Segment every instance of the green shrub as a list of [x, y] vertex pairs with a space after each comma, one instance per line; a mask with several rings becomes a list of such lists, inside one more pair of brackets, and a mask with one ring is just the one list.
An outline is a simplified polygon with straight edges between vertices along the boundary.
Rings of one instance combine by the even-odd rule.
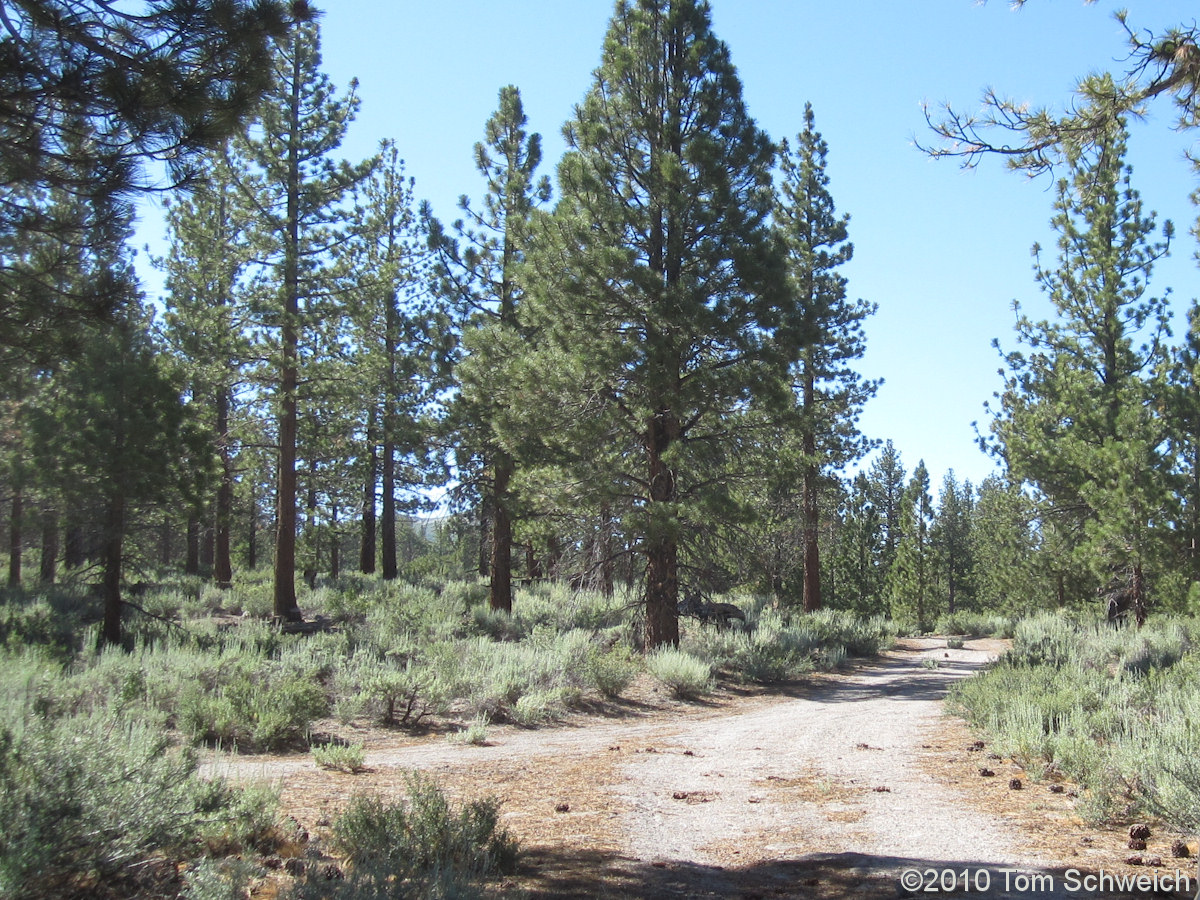
[[471, 613], [473, 627], [478, 633], [486, 635], [496, 641], [516, 641], [525, 636], [525, 624], [510, 613], [502, 610], [495, 610], [485, 605], [480, 605], [472, 608]]
[[1069, 661], [1079, 659], [1082, 640], [1079, 624], [1061, 615], [1043, 614], [1019, 622], [1014, 629], [1013, 646], [1006, 658], [1011, 664], [1032, 666], [1041, 665], [1057, 666]]
[[113, 877], [157, 852], [182, 853], [199, 851], [198, 840], [248, 837], [248, 831], [265, 830], [272, 815], [258, 797], [243, 807], [239, 791], [197, 778], [195, 758], [188, 752], [173, 748], [159, 727], [99, 712], [67, 719], [27, 718], [0, 726], [0, 896], [25, 896], [57, 885], [63, 894], [70, 883], [93, 876]]
[[1017, 620], [1011, 617], [964, 611], [959, 611], [952, 614], [945, 614], [939, 617], [934, 626], [934, 633], [945, 635], [962, 635], [972, 637], [983, 637], [988, 636], [1000, 638], [1011, 638]]
[[842, 646], [848, 655], [858, 657], [872, 657], [891, 646], [896, 636], [894, 624], [883, 616], [863, 617], [846, 610], [823, 609], [817, 612], [805, 614], [796, 621], [813, 634], [822, 646]]
[[530, 634], [540, 626], [562, 634], [575, 630], [591, 632], [627, 625], [634, 600], [624, 589], [616, 591], [612, 597], [605, 597], [600, 592], [574, 590], [562, 582], [542, 582], [519, 590], [514, 600], [514, 616], [524, 633]]
[[66, 616], [43, 600], [25, 600], [11, 599], [0, 606], [0, 646], [11, 652], [22, 652], [25, 648], [39, 647], [61, 662], [69, 658], [77, 639], [75, 633], [78, 623], [73, 617]]
[[442, 643], [428, 648], [429, 665], [440, 685], [452, 696], [460, 698], [468, 715], [482, 715], [494, 720], [518, 720], [516, 707], [521, 698], [532, 693], [557, 698], [557, 709], [551, 710], [554, 715], [577, 703], [586, 682], [579, 660], [584, 657], [593, 640], [591, 633], [577, 630], [559, 634], [544, 625], [534, 629], [528, 639], [520, 642], [497, 642], [484, 637]]
[[1175, 665], [1190, 648], [1191, 643], [1183, 629], [1177, 626], [1161, 626], [1153, 629], [1145, 628], [1133, 637], [1121, 657], [1120, 666], [1126, 671], [1139, 675], [1147, 675], [1151, 670], [1168, 668]]
[[363, 743], [344, 744], [331, 742], [326, 744], [312, 746], [311, 751], [315, 763], [322, 768], [336, 770], [351, 774], [356, 774], [363, 771], [365, 758]]
[[845, 648], [838, 645], [824, 646], [819, 650], [816, 656], [816, 661], [820, 668], [826, 671], [833, 671], [838, 669], [844, 664], [848, 657], [848, 654]]
[[752, 634], [743, 634], [734, 639], [733, 671], [739, 676], [761, 683], [771, 683], [789, 679], [813, 670], [813, 653], [819, 645], [815, 635], [805, 629], [785, 626], [777, 617], [763, 616]]
[[1154, 813], [1184, 831], [1200, 825], [1200, 767], [1196, 753], [1200, 704], [1194, 687], [1200, 677], [1200, 658], [1192, 647], [1194, 621], [1155, 621], [1138, 631], [1059, 621], [1043, 616], [1017, 626], [1013, 652], [985, 673], [955, 685], [951, 698], [973, 723], [988, 733], [993, 750], [1015, 758], [1036, 776], [1050, 768], [1079, 783], [1085, 791], [1076, 809], [1086, 818], [1101, 821]]
[[683, 649], [707, 663], [713, 669], [728, 673], [734, 678], [768, 684], [795, 678], [818, 669], [830, 670], [840, 667], [849, 655], [874, 655], [894, 641], [891, 623], [881, 617], [862, 619], [846, 611], [828, 610], [810, 614], [793, 613], [767, 607], [760, 601], [743, 601], [748, 623], [747, 629], [689, 628], [684, 634]]
[[417, 658], [400, 659], [383, 657], [374, 651], [360, 650], [343, 666], [334, 679], [340, 714], [344, 719], [363, 712], [379, 723], [388, 726], [414, 726], [428, 715], [444, 713], [451, 697], [450, 690], [439, 677], [437, 668]]
[[254, 678], [242, 675], [211, 694], [194, 685], [185, 687], [179, 699], [178, 712], [178, 728], [198, 741], [234, 745], [246, 750], [273, 751], [296, 745], [307, 733], [313, 720], [328, 712], [328, 700], [323, 686], [298, 673], [277, 674], [267, 667]]
[[635, 679], [640, 669], [639, 663], [628, 646], [621, 644], [616, 644], [611, 647], [591, 646], [584, 657], [583, 676], [587, 684], [605, 698], [612, 699], [619, 698]]
[[244, 900], [251, 880], [262, 872], [261, 868], [236, 857], [228, 857], [219, 859], [203, 859], [186, 871], [186, 885], [183, 895], [184, 900]]
[[687, 652], [671, 647], [663, 647], [646, 656], [647, 668], [653, 676], [670, 689], [673, 696], [680, 699], [692, 699], [711, 693], [713, 687], [712, 670], [708, 664]]
[[515, 866], [518, 850], [517, 842], [499, 823], [499, 802], [490, 798], [471, 801], [456, 810], [431, 778], [418, 772], [408, 775], [406, 797], [400, 804], [386, 804], [376, 796], [361, 795], [354, 797], [345, 812], [335, 820], [332, 830], [333, 847], [355, 866], [373, 863], [399, 879], [424, 876], [448, 870], [470, 877], [477, 877], [496, 872], [510, 872]]
[[477, 746], [481, 746], [487, 743], [489, 720], [486, 716], [479, 716], [462, 730], [448, 735], [448, 740], [454, 743], [462, 743]]

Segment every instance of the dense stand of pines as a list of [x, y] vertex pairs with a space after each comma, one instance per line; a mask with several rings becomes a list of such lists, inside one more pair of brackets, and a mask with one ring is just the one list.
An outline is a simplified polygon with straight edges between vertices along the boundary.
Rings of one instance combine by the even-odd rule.
[[[1017, 349], [1003, 354], [1006, 381], [980, 441], [1004, 469], [977, 486], [947, 474], [935, 499], [923, 462], [908, 474], [895, 447], [863, 436], [857, 418], [880, 384], [858, 374], [874, 302], [852, 299], [843, 269], [852, 256], [847, 215], [835, 212], [826, 144], [807, 105], [794, 141], [773, 142], [750, 115], [728, 47], [715, 36], [705, 0], [617, 0], [594, 75], [564, 129], [567, 145], [553, 191], [517, 87], [505, 85], [473, 151], [484, 193], [448, 226], [420, 204], [395, 142], [361, 162], [336, 157], [358, 107], [354, 84], [340, 94], [321, 70], [319, 26], [303, 4], [230, 4], [240, 38], [189, 12], [222, 77], [198, 78], [188, 105], [157, 107], [140, 136], [121, 128], [122, 98], [70, 96], [58, 38], [31, 16], [14, 19], [12, 80], [51, 94], [66, 111], [43, 147], [0, 145], [10, 198], [0, 207], [1, 286], [13, 301], [0, 310], [0, 352], [6, 361], [0, 439], [9, 587], [87, 577], [103, 587], [103, 640], [120, 643], [124, 584], [177, 566], [226, 588], [273, 545], [274, 616], [293, 623], [303, 618], [298, 572], [311, 587], [357, 560], [360, 571], [400, 579], [436, 545], [454, 574], [486, 576], [492, 609], [511, 613], [517, 579], [551, 578], [612, 593], [620, 581], [637, 588], [647, 649], [679, 642], [679, 601], [742, 586], [811, 611], [830, 606], [891, 615], [923, 627], [960, 610], [1016, 611], [1079, 602], [1125, 586], [1139, 606], [1184, 607], [1196, 593], [1200, 515], [1197, 367], [1200, 313], [1178, 345], [1170, 341], [1166, 302], [1147, 293], [1154, 262], [1169, 248], [1131, 186], [1122, 117], [1133, 101], [1099, 77], [1086, 81], [1094, 104], [1116, 97], [1111, 114], [1080, 122], [1021, 119], [1024, 166], [1065, 165], [1052, 223], [1060, 237], [1057, 262], [1039, 260], [1037, 276], [1055, 311], [1052, 320], [1017, 319]], [[140, 295], [128, 248], [131, 198], [142, 188], [141, 161], [170, 153], [188, 189], [167, 196], [163, 312], [155, 320]], [[949, 116], [940, 130], [966, 140], [971, 160], [992, 150], [978, 124]], [[110, 146], [118, 163], [99, 181], [94, 146]], [[97, 52], [91, 68], [121, 65], [121, 54]], [[149, 17], [130, 36], [153, 43]], [[1170, 66], [1149, 43], [1134, 50]]]

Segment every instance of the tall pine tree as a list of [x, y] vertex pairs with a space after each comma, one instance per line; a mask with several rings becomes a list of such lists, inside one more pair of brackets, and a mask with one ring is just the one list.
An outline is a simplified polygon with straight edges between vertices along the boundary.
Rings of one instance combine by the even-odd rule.
[[467, 218], [455, 222], [456, 241], [434, 226], [432, 239], [442, 258], [443, 284], [456, 310], [467, 356], [457, 370], [461, 391], [455, 415], [464, 441], [479, 446], [483, 506], [490, 511], [489, 604], [492, 609], [512, 611], [512, 552], [515, 505], [513, 481], [517, 471], [516, 453], [496, 434], [501, 409], [521, 400], [507, 395], [503, 388], [504, 372], [514, 358], [526, 350], [533, 336], [524, 314], [518, 268], [526, 253], [531, 212], [550, 197], [549, 181], [534, 174], [541, 160], [540, 135], [526, 133], [526, 118], [518, 89], [510, 84], [499, 91], [499, 107], [485, 125], [485, 141], [475, 145], [475, 165], [488, 184], [482, 208], [473, 208], [464, 196], [460, 204]]
[[801, 325], [783, 287], [781, 260], [770, 234], [772, 143], [748, 115], [728, 48], [712, 32], [709, 4], [700, 0], [618, 0], [592, 87], [563, 131], [570, 147], [558, 170], [561, 198], [553, 216], [540, 222], [530, 278], [544, 340], [538, 390], [552, 394], [556, 381], [573, 401], [546, 403], [539, 430], [557, 440], [562, 455], [592, 466], [595, 446], [619, 448], [615, 471], [592, 475], [633, 507], [627, 525], [645, 559], [646, 646], [677, 644], [680, 547], [686, 531], [725, 511], [737, 443], [728, 415], [773, 392], [775, 403], [783, 403], [778, 387], [800, 344]]
[[235, 439], [231, 425], [235, 396], [250, 350], [245, 331], [244, 308], [236, 305], [235, 291], [244, 289], [243, 280], [251, 258], [246, 232], [248, 214], [236, 189], [225, 153], [212, 153], [201, 160], [199, 182], [192, 191], [172, 199], [167, 207], [166, 219], [171, 246], [166, 256], [154, 262], [166, 274], [166, 335], [172, 349], [183, 360], [192, 381], [192, 400], [206, 411], [219, 457], [217, 488], [213, 503], [214, 535], [214, 579], [219, 586], [230, 587], [232, 580], [231, 540], [235, 473]]
[[922, 633], [931, 627], [934, 613], [932, 589], [934, 578], [934, 550], [930, 537], [933, 520], [932, 498], [929, 493], [929, 475], [923, 461], [919, 461], [911, 479], [904, 491], [899, 510], [899, 532], [895, 554], [888, 575], [892, 614], [893, 618], [914, 623]]
[[354, 342], [359, 351], [356, 366], [365, 376], [354, 385], [366, 401], [362, 431], [365, 439], [363, 513], [360, 568], [374, 572], [376, 495], [381, 490], [380, 545], [383, 577], [388, 580], [398, 577], [398, 491], [402, 483], [418, 482], [425, 476], [422, 464], [429, 441], [429, 408], [444, 385], [448, 339], [443, 314], [430, 304], [427, 217], [419, 216], [414, 201], [414, 185], [393, 142], [383, 142], [378, 167], [362, 185], [356, 202], [357, 237], [349, 258], [356, 271], [353, 311]]
[[798, 134], [794, 151], [785, 140], [781, 147], [782, 180], [774, 215], [776, 228], [787, 254], [790, 287], [811, 337], [794, 368], [798, 405], [797, 428], [800, 441], [803, 546], [803, 608], [810, 612], [822, 607], [818, 533], [821, 489], [830, 472], [862, 457], [872, 446], [855, 427], [863, 405], [876, 392], [879, 382], [865, 381], [850, 365], [862, 357], [866, 345], [862, 321], [876, 310], [874, 304], [847, 299], [845, 279], [838, 270], [852, 259], [853, 248], [848, 239], [848, 215], [837, 216], [828, 188], [827, 145], [816, 128], [812, 104], [805, 104], [804, 129]]
[[297, 26], [280, 42], [274, 60], [273, 83], [264, 100], [257, 124], [233, 145], [243, 173], [240, 182], [255, 217], [256, 248], [264, 265], [264, 287], [258, 308], [260, 325], [272, 335], [269, 350], [275, 390], [278, 444], [276, 529], [273, 600], [275, 616], [289, 621], [301, 618], [295, 591], [297, 520], [297, 437], [302, 357], [321, 352], [308, 343], [329, 335], [341, 314], [331, 251], [343, 241], [344, 198], [373, 169], [374, 159], [358, 165], [332, 160], [359, 105], [353, 89], [340, 99], [322, 69], [317, 24]]
[[1155, 218], [1144, 213], [1138, 193], [1131, 186], [1131, 171], [1124, 163], [1126, 131], [1120, 122], [1090, 148], [1070, 151], [1071, 175], [1059, 183], [1053, 227], [1059, 233], [1057, 265], [1037, 268], [1038, 277], [1055, 310], [1055, 321], [1034, 321], [1023, 315], [1017, 319], [1018, 340], [1029, 349], [1006, 354], [1007, 379], [992, 426], [995, 452], [1007, 463], [1012, 479], [1034, 485], [1060, 532], [1072, 538], [1074, 561], [1103, 583], [1122, 570], [1142, 616], [1145, 568], [1156, 560], [1164, 543], [1156, 533], [1171, 519], [1171, 462], [1164, 458], [1166, 429], [1158, 398], [1167, 395], [1169, 315], [1166, 299], [1147, 294], [1153, 264], [1166, 253], [1172, 229], [1167, 222], [1161, 241], [1154, 241]]

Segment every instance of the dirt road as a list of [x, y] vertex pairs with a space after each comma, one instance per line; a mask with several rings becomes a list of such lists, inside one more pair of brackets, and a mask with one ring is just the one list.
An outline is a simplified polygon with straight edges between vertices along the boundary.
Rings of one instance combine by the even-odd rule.
[[[305, 825], [320, 830], [354, 791], [400, 792], [406, 770], [424, 769], [457, 796], [497, 795], [504, 801], [505, 822], [527, 849], [524, 868], [510, 885], [534, 897], [853, 897], [941, 896], [1059, 898], [1099, 895], [1070, 873], [1062, 852], [1052, 853], [982, 800], [981, 788], [963, 776], [963, 731], [948, 748], [942, 702], [950, 684], [979, 670], [1001, 647], [994, 641], [968, 642], [963, 649], [947, 649], [942, 639], [910, 641], [848, 674], [812, 678], [784, 692], [663, 708], [637, 703], [560, 728], [538, 730], [494, 729], [486, 747], [452, 745], [439, 736], [399, 742], [394, 736], [368, 741], [368, 772], [355, 776], [319, 771], [308, 758], [245, 758], [216, 766], [231, 775], [282, 781], [284, 805]], [[930, 759], [953, 749], [959, 761], [951, 776], [930, 764]], [[996, 790], [1012, 770], [997, 763]], [[1081, 857], [1080, 869], [1095, 871], [1095, 862]]]

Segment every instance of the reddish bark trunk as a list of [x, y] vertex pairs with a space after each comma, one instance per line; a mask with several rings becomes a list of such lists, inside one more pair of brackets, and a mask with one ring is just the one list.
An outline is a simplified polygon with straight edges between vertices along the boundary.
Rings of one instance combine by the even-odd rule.
[[655, 520], [658, 505], [674, 502], [675, 496], [675, 475], [663, 460], [663, 455], [678, 436], [679, 424], [671, 409], [660, 409], [649, 425], [646, 446], [649, 462], [650, 505], [647, 511], [651, 519], [647, 530], [646, 625], [646, 647], [652, 649], [666, 645], [677, 646], [679, 642], [678, 613], [678, 549], [677, 540], [668, 526]]
[[300, 54], [294, 52], [290, 90], [286, 223], [284, 241], [283, 283], [284, 305], [281, 329], [281, 351], [278, 430], [279, 448], [275, 553], [273, 579], [273, 614], [280, 620], [299, 621], [303, 618], [296, 601], [295, 580], [297, 517], [297, 413], [299, 314], [299, 138], [301, 75]]
[[802, 439], [802, 445], [805, 461], [802, 490], [803, 530], [804, 553], [803, 608], [805, 612], [814, 612], [822, 608], [819, 542], [819, 470], [816, 461], [815, 417], [816, 413], [814, 377], [810, 365], [806, 365], [803, 395], [806, 429]]

